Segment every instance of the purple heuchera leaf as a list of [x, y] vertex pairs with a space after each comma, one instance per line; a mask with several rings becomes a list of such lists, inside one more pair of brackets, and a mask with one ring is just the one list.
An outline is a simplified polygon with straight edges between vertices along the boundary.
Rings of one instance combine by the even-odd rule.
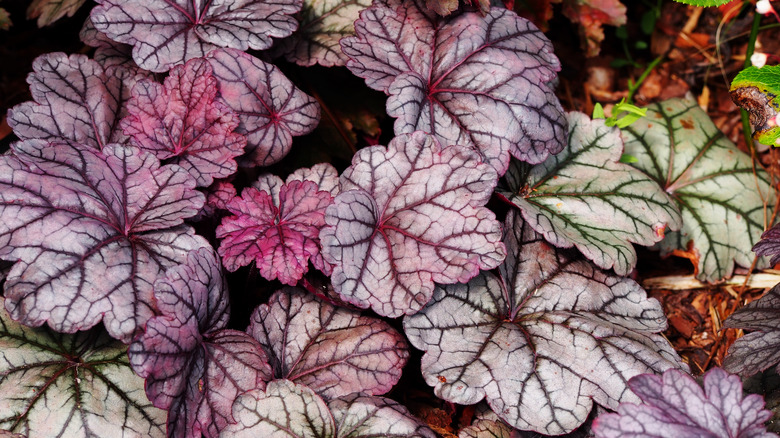
[[594, 421], [593, 428], [598, 438], [638, 437], [713, 438], [767, 438], [778, 436], [767, 431], [763, 423], [770, 418], [771, 412], [764, 409], [763, 397], [754, 394], [743, 397], [742, 384], [739, 378], [715, 367], [703, 376], [703, 389], [686, 373], [674, 369], [664, 372], [662, 377], [650, 374], [639, 375], [630, 379], [629, 386], [642, 400], [644, 404], [622, 403], [615, 413], [603, 414]]
[[363, 11], [355, 24], [356, 36], [341, 39], [342, 50], [350, 59], [346, 66], [371, 87], [388, 93], [387, 112], [395, 118], [395, 135], [421, 130], [434, 135], [444, 144], [461, 144], [478, 150], [500, 176], [507, 170], [510, 154], [524, 161], [538, 163], [563, 148], [566, 136], [566, 123], [563, 110], [550, 85], [560, 67], [549, 40], [528, 21], [503, 8], [494, 8], [484, 17], [477, 13], [464, 13], [452, 19], [439, 19], [416, 0], [377, 0], [371, 7]]
[[109, 38], [103, 33], [95, 29], [92, 19], [88, 17], [85, 21], [79, 34], [80, 40], [87, 45], [95, 48], [93, 59], [105, 67], [120, 65], [130, 69], [140, 70], [132, 58], [132, 46], [114, 41]]
[[747, 330], [757, 330], [736, 340], [730, 347], [723, 363], [723, 367], [728, 371], [747, 377], [780, 363], [780, 285], [776, 285], [760, 299], [754, 301], [739, 309], [726, 319], [724, 327], [739, 328]]
[[46, 322], [57, 331], [70, 333], [92, 327], [102, 319], [111, 336], [129, 342], [155, 310], [151, 284], [165, 269], [184, 262], [187, 251], [209, 245], [204, 239], [195, 235], [191, 227], [182, 225], [183, 220], [196, 214], [203, 204], [203, 195], [194, 189], [194, 179], [177, 165], [161, 166], [155, 157], [134, 147], [111, 144], [100, 150], [77, 144], [27, 140], [14, 144], [14, 154], [0, 157], [0, 258], [17, 261], [5, 283], [6, 307], [13, 318], [27, 325], [38, 326]]
[[378, 319], [362, 316], [356, 312], [326, 303], [299, 289], [288, 288], [277, 292], [271, 297], [268, 304], [259, 306], [253, 314], [248, 331], [263, 347], [270, 359], [274, 372], [274, 378], [290, 380], [307, 386], [326, 399], [330, 399], [360, 392], [372, 395], [380, 395], [388, 392], [401, 376], [401, 371], [408, 358], [407, 346], [402, 336], [385, 322]]
[[291, 15], [301, 10], [302, 0], [216, 0], [205, 2], [196, 2], [181, 0], [98, 0], [99, 5], [92, 10], [91, 17], [95, 28], [115, 41], [133, 45], [133, 58], [140, 67], [155, 72], [163, 72], [190, 59], [203, 56], [220, 47], [231, 47], [245, 51], [249, 49], [262, 50], [271, 46], [273, 38], [289, 36], [297, 28], [297, 22]]
[[120, 122], [125, 134], [131, 136], [137, 146], [154, 154], [160, 159], [180, 165], [194, 176], [199, 187], [205, 187], [211, 184], [215, 178], [225, 178], [234, 173], [237, 167], [234, 158], [242, 154], [246, 143], [245, 136], [233, 132], [239, 124], [238, 116], [223, 103], [215, 100], [217, 93], [217, 80], [213, 77], [211, 64], [199, 58], [173, 68], [163, 85], [150, 80], [141, 81], [132, 89], [132, 97], [128, 103], [129, 115]]
[[291, 180], [286, 183], [274, 175], [264, 175], [251, 187], [244, 189], [241, 197], [234, 198], [226, 206], [232, 215], [225, 217], [216, 230], [216, 237], [222, 239], [219, 251], [226, 269], [233, 271], [254, 261], [261, 275], [268, 280], [278, 279], [284, 284], [295, 285], [308, 269], [308, 260], [312, 261], [315, 267], [327, 273], [331, 272], [330, 266], [324, 263], [320, 254], [319, 232], [325, 223], [325, 209], [331, 204], [333, 199], [329, 192], [321, 190], [314, 181]]
[[228, 321], [228, 297], [218, 259], [213, 250], [204, 248], [190, 253], [185, 264], [170, 269], [153, 285], [160, 315], [148, 320], [145, 333], [129, 346], [130, 362], [135, 372], [146, 379], [146, 394], [155, 406], [168, 410], [167, 435], [173, 437], [216, 437], [221, 429], [231, 420], [231, 407], [237, 395], [248, 390], [265, 387], [265, 382], [270, 380], [272, 373], [265, 354], [255, 340], [243, 332], [224, 329]]
[[354, 157], [351, 166], [341, 175], [341, 192], [326, 212], [326, 226], [320, 234], [325, 259], [335, 265], [332, 277], [333, 288], [347, 301], [361, 308], [370, 307], [381, 315], [392, 317], [414, 313], [430, 300], [435, 282], [446, 284], [468, 281], [482, 269], [492, 269], [499, 265], [506, 253], [502, 243], [500, 226], [492, 212], [483, 206], [490, 197], [496, 182], [495, 170], [480, 161], [476, 153], [462, 146], [441, 147], [435, 138], [420, 132], [393, 138], [388, 147], [376, 146], [360, 150]]
[[752, 247], [753, 251], [760, 256], [771, 256], [770, 265], [774, 265], [780, 262], [780, 222], [766, 231], [761, 236], [761, 240]]
[[73, 141], [99, 149], [110, 143], [125, 143], [127, 138], [119, 127], [119, 120], [126, 113], [125, 104], [129, 98], [130, 90], [137, 81], [145, 77], [134, 70], [119, 66], [106, 68], [82, 55], [68, 55], [58, 52], [39, 56], [33, 63], [33, 71], [27, 78], [34, 101], [26, 102], [15, 106], [8, 112], [8, 123], [20, 139], [40, 139], [50, 141]]
[[267, 166], [280, 160], [289, 152], [293, 137], [306, 134], [313, 130], [319, 121], [320, 109], [315, 100], [301, 91], [274, 66], [237, 50], [226, 49], [212, 52], [207, 57], [213, 68], [214, 76], [218, 78], [220, 94], [224, 102], [238, 114], [240, 123], [237, 132], [247, 136], [246, 155], [242, 164]]

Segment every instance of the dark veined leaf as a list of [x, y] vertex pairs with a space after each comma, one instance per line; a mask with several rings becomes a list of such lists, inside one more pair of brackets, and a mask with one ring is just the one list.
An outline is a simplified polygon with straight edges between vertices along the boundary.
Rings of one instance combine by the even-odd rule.
[[548, 244], [522, 220], [517, 212], [510, 212], [505, 225], [505, 242], [508, 254], [498, 276], [490, 272], [483, 272], [468, 283], [436, 287], [432, 300], [419, 313], [405, 317], [404, 328], [411, 344], [424, 352], [421, 367], [424, 378], [440, 398], [459, 404], [474, 404], [485, 398], [493, 411], [511, 426], [548, 434], [560, 434], [572, 431], [586, 420], [594, 402], [613, 409], [621, 402], [637, 400], [625, 384], [634, 375], [684, 366], [668, 341], [658, 334], [666, 328], [666, 320], [659, 302], [647, 298], [645, 291], [633, 280], [615, 276]]
[[191, 227], [182, 225], [184, 219], [195, 215], [203, 204], [203, 195], [195, 190], [195, 180], [179, 166], [161, 166], [154, 156], [131, 146], [107, 145], [102, 152], [91, 147], [76, 144], [26, 140], [13, 145], [14, 155], [0, 156], [0, 258], [17, 261], [5, 282], [6, 308], [14, 318], [27, 325], [37, 326], [47, 322], [54, 330], [71, 333], [91, 327], [102, 320], [113, 337], [129, 342], [155, 311], [151, 285], [166, 268], [183, 263], [187, 252], [208, 245], [206, 240], [196, 235]]
[[127, 68], [141, 70], [135, 63], [132, 58], [132, 46], [125, 44], [119, 43], [109, 38], [103, 33], [97, 30], [92, 22], [91, 18], [88, 17], [85, 21], [79, 34], [80, 40], [87, 45], [95, 48], [93, 59], [105, 67], [120, 65]]
[[298, 30], [290, 37], [281, 41], [275, 49], [284, 54], [288, 60], [303, 66], [310, 66], [316, 64], [328, 67], [345, 65], [347, 58], [342, 52], [339, 43], [340, 39], [354, 34], [354, 23], [359, 17], [359, 12], [372, 4], [371, 0], [303, 0], [303, 6], [301, 11], [298, 15], [300, 23]]
[[150, 80], [141, 81], [132, 89], [132, 97], [128, 103], [128, 116], [121, 120], [121, 125], [125, 134], [131, 136], [135, 144], [142, 149], [151, 152], [161, 160], [180, 165], [194, 177], [199, 187], [209, 186], [215, 178], [226, 178], [235, 172], [237, 167], [234, 158], [244, 152], [247, 137], [233, 132], [239, 124], [238, 116], [225, 104], [217, 100], [217, 80], [213, 77], [211, 64], [198, 57], [172, 69], [162, 85]]
[[680, 230], [681, 220], [676, 204], [657, 183], [642, 172], [619, 161], [624, 147], [618, 129], [606, 127], [603, 121], [591, 121], [582, 113], [568, 113], [569, 134], [567, 147], [560, 153], [535, 166], [513, 161], [506, 176], [511, 192], [500, 192], [519, 208], [528, 224], [554, 245], [563, 248], [575, 246], [589, 259], [603, 269], [613, 269], [620, 275], [626, 275], [634, 269], [637, 259], [632, 243], [650, 246], [662, 239], [667, 225], [674, 230]]
[[233, 415], [235, 422], [227, 427], [223, 435], [238, 438], [275, 437], [300, 438], [320, 437], [325, 438], [367, 438], [371, 437], [404, 438], [435, 438], [435, 434], [411, 415], [406, 408], [394, 401], [382, 397], [354, 395], [326, 402], [311, 389], [287, 380], [276, 380], [269, 383], [265, 391], [254, 390], [239, 396], [233, 407]]
[[32, 19], [37, 18], [37, 26], [40, 28], [51, 24], [65, 16], [72, 17], [80, 7], [84, 4], [85, 0], [33, 0], [28, 7], [26, 13], [28, 19]]
[[307, 386], [326, 399], [330, 399], [356, 393], [379, 395], [386, 393], [397, 383], [408, 357], [407, 345], [402, 336], [385, 322], [375, 318], [363, 316], [356, 312], [328, 304], [299, 289], [288, 288], [277, 292], [269, 299], [269, 303], [258, 307], [253, 314], [248, 331], [263, 347], [271, 361], [275, 378], [290, 380]]
[[780, 223], [773, 226], [773, 227], [763, 233], [759, 242], [754, 245], [753, 250], [758, 256], [772, 256], [769, 262], [769, 265], [774, 265], [780, 262]]
[[[766, 172], [759, 167], [755, 169], [749, 156], [741, 151], [718, 130], [703, 110], [693, 100], [673, 99], [651, 105], [646, 116], [621, 131], [625, 140], [625, 153], [638, 158], [633, 165], [655, 179], [677, 203], [682, 215], [683, 225], [680, 231], [668, 234], [659, 245], [663, 256], [672, 253], [691, 258], [696, 269], [697, 278], [703, 281], [716, 281], [732, 275], [735, 263], [748, 268], [754, 259], [751, 249], [765, 227], [764, 201], [771, 212], [776, 196]], [[766, 267], [766, 259], [758, 259], [757, 268]]]
[[756, 438], [770, 438], [778, 436], [768, 432], [763, 424], [771, 416], [771, 412], [764, 409], [764, 399], [756, 394], [743, 397], [741, 379], [718, 368], [713, 368], [703, 376], [703, 390], [690, 375], [672, 368], [660, 376], [645, 374], [633, 377], [628, 383], [631, 389], [642, 400], [643, 404], [623, 403], [617, 408], [617, 413], [603, 414], [594, 421], [593, 428], [598, 438], [619, 438], [629, 436], [638, 438], [667, 437], [693, 438], [698, 437], [727, 438], [733, 437]]
[[739, 309], [726, 319], [724, 327], [737, 328], [756, 331], [747, 334], [737, 340], [731, 345], [722, 366], [728, 371], [747, 377], [774, 366], [780, 363], [780, 286], [775, 286], [760, 299], [752, 302]]
[[[165, 411], [155, 408], [146, 398], [143, 388], [143, 379], [134, 374], [128, 362], [125, 346], [96, 330], [69, 335], [54, 332], [46, 328], [27, 328], [12, 320], [6, 311], [0, 297], [0, 411], [0, 428], [23, 434], [28, 438], [50, 438], [136, 437], [165, 438]], [[0, 436], [14, 436], [0, 432]]]
[[239, 115], [240, 124], [236, 132], [247, 136], [247, 144], [244, 164], [268, 166], [280, 160], [289, 152], [293, 137], [307, 134], [316, 127], [320, 116], [320, 109], [315, 100], [298, 89], [275, 67], [238, 50], [225, 49], [213, 51], [207, 58], [213, 68], [214, 76], [218, 79], [220, 94], [225, 103]]
[[341, 39], [342, 50], [350, 59], [346, 66], [356, 75], [364, 78], [370, 87], [388, 93], [387, 112], [395, 118], [395, 135], [420, 130], [435, 135], [442, 144], [460, 144], [474, 149], [501, 175], [507, 170], [510, 154], [524, 161], [538, 163], [563, 149], [566, 129], [563, 111], [550, 85], [560, 67], [549, 40], [528, 21], [505, 9], [495, 8], [484, 17], [477, 13], [464, 13], [452, 19], [439, 19], [414, 0], [379, 0], [360, 14], [362, 18], [355, 23], [356, 36]]
[[166, 72], [175, 65], [197, 57], [202, 57], [214, 49], [228, 47], [245, 51], [249, 49], [260, 50], [271, 47], [272, 39], [288, 36], [297, 28], [297, 21], [291, 16], [301, 9], [302, 0], [216, 0], [205, 2], [194, 2], [182, 0], [98, 0], [99, 5], [92, 10], [91, 17], [95, 28], [117, 42], [133, 45], [133, 58], [140, 67], [155, 72]]
[[326, 225], [320, 234], [325, 259], [335, 266], [331, 280], [335, 290], [348, 302], [362, 308], [370, 307], [380, 315], [392, 317], [415, 313], [431, 298], [435, 282], [445, 284], [468, 281], [482, 269], [491, 269], [499, 265], [505, 255], [505, 249], [500, 240], [500, 226], [492, 212], [483, 206], [490, 197], [496, 181], [495, 172], [470, 150], [460, 146], [441, 147], [436, 139], [421, 132], [394, 138], [387, 147], [377, 146], [362, 149], [354, 157], [351, 166], [341, 175], [341, 192], [326, 212]]
[[266, 356], [256, 341], [243, 332], [224, 329], [228, 321], [228, 296], [218, 259], [211, 248], [190, 252], [186, 264], [171, 268], [154, 285], [159, 314], [147, 321], [145, 333], [129, 346], [130, 362], [135, 372], [146, 379], [146, 393], [155, 406], [168, 410], [167, 437], [216, 437], [221, 429], [231, 420], [231, 407], [238, 394], [256, 388], [263, 388], [272, 375]]
[[126, 113], [125, 106], [134, 84], [144, 76], [130, 69], [117, 66], [105, 68], [83, 55], [67, 55], [61, 52], [40, 55], [33, 63], [33, 71], [27, 78], [34, 101], [26, 102], [15, 106], [8, 112], [8, 123], [20, 139], [40, 139], [50, 141], [73, 141], [100, 149], [110, 143], [125, 143], [127, 138], [119, 127], [119, 121]]

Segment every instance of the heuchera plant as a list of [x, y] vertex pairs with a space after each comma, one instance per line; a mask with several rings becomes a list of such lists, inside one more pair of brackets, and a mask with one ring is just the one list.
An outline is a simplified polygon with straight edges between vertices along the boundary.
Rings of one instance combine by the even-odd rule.
[[[637, 262], [633, 244], [659, 245], [664, 252], [689, 250], [703, 280], [716, 280], [732, 274], [734, 264], [748, 265], [749, 247], [758, 240], [762, 196], [735, 195], [721, 186], [744, 192], [760, 188], [764, 199], [776, 199], [764, 173], [750, 173], [749, 158], [722, 137], [703, 113], [685, 100], [661, 102], [624, 132], [580, 113], [565, 113], [553, 90], [560, 64], [544, 34], [514, 12], [480, 2], [482, 14], [423, 0], [328, 1], [260, 0], [195, 2], [99, 0], [81, 34], [95, 57], [55, 53], [39, 56], [28, 79], [33, 99], [9, 110], [8, 120], [18, 139], [0, 159], [0, 270], [4, 284], [0, 322], [0, 437], [16, 432], [33, 437], [161, 436], [434, 437], [435, 433], [389, 393], [405, 373], [419, 373], [441, 399], [468, 406], [484, 401], [481, 415], [460, 436], [586, 431], [595, 405], [620, 412], [595, 420], [597, 433], [626, 430], [637, 415], [668, 416], [673, 402], [654, 395], [671, 389], [696, 395], [690, 426], [762, 435], [766, 413], [755, 395], [742, 399], [734, 379], [718, 369], [705, 376], [705, 394], [688, 380], [686, 367], [660, 332], [668, 326], [660, 305], [628, 276]], [[386, 113], [395, 119], [393, 139], [356, 150], [350, 165], [324, 163], [292, 171], [279, 164], [299, 137], [316, 129], [321, 105], [268, 60], [279, 54], [300, 65], [344, 66], [372, 88], [387, 94]], [[698, 422], [697, 417], [728, 404], [743, 416], [738, 428], [729, 417], [712, 427]], [[773, 346], [777, 325], [749, 325], [765, 345]], [[724, 221], [734, 225], [725, 244], [712, 241]], [[422, 351], [421, 368], [407, 367], [411, 346]], [[776, 232], [756, 250], [776, 254]], [[638, 159], [634, 167], [618, 162], [625, 148]], [[230, 309], [250, 297], [255, 309]], [[689, 141], [678, 141], [679, 130], [692, 130]], [[699, 220], [709, 208], [713, 221]], [[767, 353], [766, 367], [778, 361]]]

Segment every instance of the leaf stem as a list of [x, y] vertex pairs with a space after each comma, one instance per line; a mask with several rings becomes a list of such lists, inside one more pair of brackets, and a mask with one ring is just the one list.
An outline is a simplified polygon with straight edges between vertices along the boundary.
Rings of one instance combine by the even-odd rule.
[[640, 76], [635, 83], [631, 81], [628, 86], [629, 90], [626, 100], [627, 103], [632, 103], [634, 94], [637, 92], [643, 82], [649, 75], [656, 66], [663, 60], [664, 56], [662, 55], [653, 60], [646, 68]]

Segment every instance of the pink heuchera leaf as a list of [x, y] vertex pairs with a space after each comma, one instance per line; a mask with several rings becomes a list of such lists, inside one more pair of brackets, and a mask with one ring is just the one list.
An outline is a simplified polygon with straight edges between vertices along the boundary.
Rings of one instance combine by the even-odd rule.
[[115, 41], [133, 45], [133, 58], [140, 67], [155, 72], [163, 72], [190, 59], [203, 56], [215, 49], [222, 47], [231, 47], [245, 51], [249, 49], [262, 50], [271, 46], [273, 38], [288, 37], [297, 27], [297, 21], [291, 16], [301, 9], [302, 0], [216, 0], [205, 2], [196, 2], [180, 0], [100, 0], [90, 15], [95, 27]]
[[73, 141], [99, 149], [110, 143], [125, 143], [127, 138], [119, 127], [119, 120], [126, 114], [125, 105], [133, 85], [145, 76], [132, 69], [119, 66], [106, 68], [82, 55], [67, 55], [61, 52], [40, 55], [33, 63], [33, 71], [27, 78], [34, 101], [26, 102], [15, 106], [8, 112], [8, 123], [20, 139], [39, 139], [51, 141]]
[[702, 437], [725, 438], [735, 437], [754, 438], [769, 438], [778, 436], [767, 431], [763, 423], [771, 417], [771, 412], [764, 409], [764, 399], [756, 394], [743, 397], [742, 384], [738, 376], [731, 375], [719, 368], [713, 368], [703, 376], [703, 390], [691, 376], [679, 370], [672, 369], [664, 372], [662, 377], [650, 374], [637, 375], [629, 380], [629, 388], [642, 399], [642, 404], [622, 403], [615, 413], [603, 414], [594, 421], [592, 428], [598, 438], [639, 437], [670, 437], [689, 438]]
[[406, 342], [402, 336], [385, 322], [375, 318], [362, 316], [357, 312], [331, 305], [299, 289], [287, 288], [275, 293], [266, 305], [260, 305], [253, 314], [248, 331], [262, 346], [270, 357], [275, 379], [287, 379], [307, 386], [326, 399], [334, 398], [356, 393], [379, 395], [386, 393], [398, 382], [409, 355]]
[[501, 176], [507, 169], [510, 154], [524, 161], [538, 163], [563, 148], [566, 136], [566, 123], [562, 109], [550, 85], [560, 67], [549, 40], [528, 21], [505, 9], [494, 8], [484, 17], [477, 13], [464, 13], [450, 19], [438, 19], [415, 0], [378, 0], [361, 14], [361, 19], [355, 23], [356, 36], [341, 39], [342, 50], [350, 59], [346, 66], [371, 87], [388, 93], [387, 112], [395, 118], [395, 135], [421, 130], [436, 136], [444, 144], [459, 144], [475, 149]]
[[204, 239], [195, 235], [191, 227], [182, 225], [183, 220], [196, 214], [203, 204], [203, 195], [194, 189], [194, 179], [179, 166], [161, 166], [155, 157], [134, 147], [111, 144], [99, 151], [91, 147], [72, 143], [26, 140], [13, 145], [14, 155], [0, 156], [0, 258], [16, 261], [5, 283], [6, 307], [13, 318], [27, 325], [37, 326], [47, 322], [54, 330], [71, 333], [91, 327], [102, 320], [112, 336], [128, 343], [155, 311], [151, 285], [165, 269], [184, 262], [186, 252], [209, 245]]
[[321, 190], [314, 181], [292, 180], [283, 184], [281, 179], [272, 175], [264, 175], [254, 186], [244, 189], [241, 197], [235, 198], [226, 205], [232, 215], [224, 218], [216, 230], [216, 236], [223, 240], [219, 247], [219, 252], [227, 269], [233, 271], [254, 261], [262, 276], [270, 280], [278, 278], [284, 284], [295, 285], [308, 269], [308, 260], [312, 260], [318, 269], [328, 272], [330, 267], [326, 265], [316, 265], [322, 260], [320, 256], [319, 232], [324, 225], [325, 210], [332, 201], [332, 197], [328, 192]]
[[500, 264], [506, 253], [501, 237], [501, 229], [492, 212], [483, 206], [489, 198], [496, 183], [495, 171], [470, 150], [461, 146], [442, 148], [435, 138], [421, 132], [394, 138], [387, 147], [377, 146], [362, 149], [354, 157], [351, 166], [341, 175], [341, 192], [326, 212], [326, 226], [320, 234], [325, 259], [335, 265], [331, 280], [336, 291], [348, 302], [362, 308], [370, 307], [380, 315], [392, 317], [414, 313], [430, 300], [435, 282], [447, 284], [467, 281], [483, 269], [492, 269]]
[[289, 152], [293, 137], [307, 134], [316, 127], [320, 116], [320, 108], [314, 99], [301, 91], [274, 66], [237, 50], [226, 49], [212, 52], [207, 57], [213, 68], [213, 72], [219, 83], [220, 94], [225, 103], [238, 114], [240, 123], [237, 132], [247, 136], [246, 154], [242, 164], [267, 166], [280, 160]]
[[263, 389], [273, 375], [265, 354], [258, 343], [244, 332], [224, 329], [228, 321], [228, 296], [218, 259], [213, 249], [204, 249], [189, 253], [186, 264], [169, 269], [154, 285], [154, 292], [160, 315], [148, 320], [145, 333], [129, 346], [130, 363], [136, 373], [146, 378], [146, 394], [155, 406], [168, 410], [167, 433], [169, 437], [216, 437], [222, 428], [232, 420], [231, 407], [238, 394], [256, 388]]
[[211, 64], [199, 58], [173, 68], [163, 85], [149, 80], [139, 82], [132, 90], [132, 97], [128, 103], [129, 115], [120, 122], [125, 134], [131, 136], [137, 146], [154, 154], [160, 159], [180, 165], [195, 177], [198, 187], [209, 186], [215, 178], [224, 178], [234, 173], [237, 167], [234, 158], [242, 153], [247, 140], [244, 136], [233, 132], [239, 124], [238, 116], [222, 102], [216, 101], [217, 81], [213, 76]]

